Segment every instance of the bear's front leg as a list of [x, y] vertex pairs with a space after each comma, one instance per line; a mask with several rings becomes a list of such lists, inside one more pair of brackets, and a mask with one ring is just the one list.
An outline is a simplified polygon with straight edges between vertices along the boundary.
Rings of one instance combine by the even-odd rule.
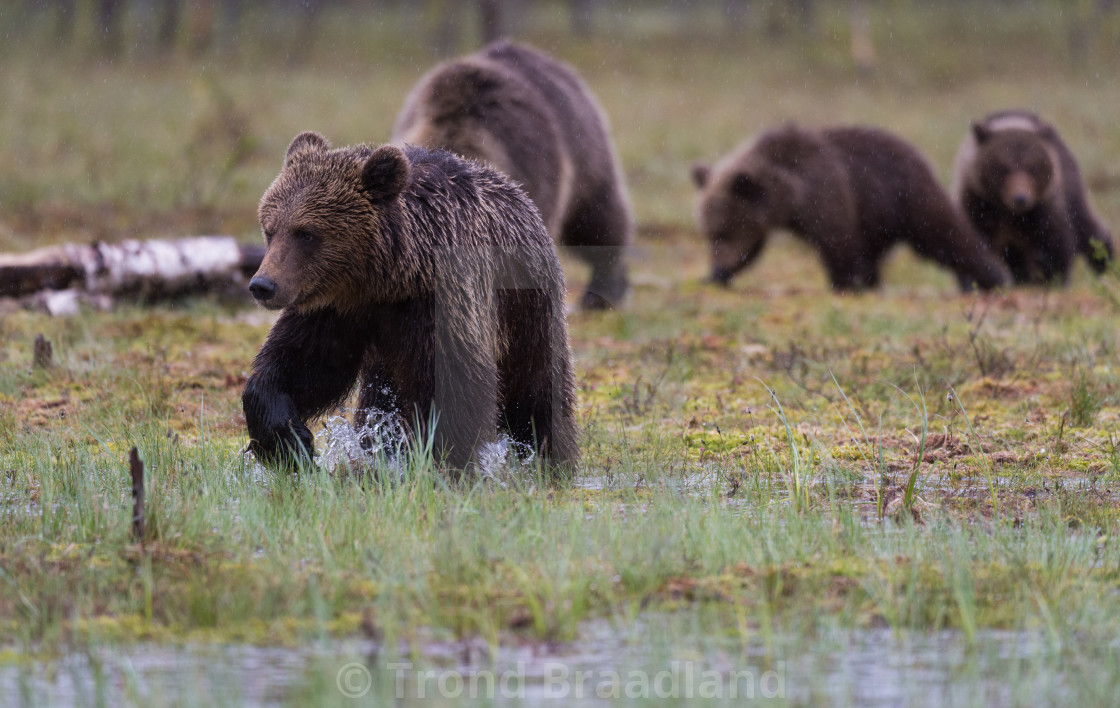
[[1038, 265], [1041, 271], [1041, 279], [1044, 284], [1053, 285], [1068, 286], [1073, 263], [1073, 257], [1077, 249], [1076, 237], [1066, 220], [1059, 214], [1042, 213], [1027, 221], [1029, 238], [1037, 253]]
[[314, 455], [313, 438], [304, 421], [319, 415], [345, 397], [356, 379], [365, 347], [365, 327], [330, 311], [324, 310], [303, 314], [288, 310], [278, 319], [253, 363], [253, 370], [243, 394], [243, 406], [250, 438], [250, 450], [268, 464], [276, 464]]
[[250, 436], [249, 450], [266, 464], [274, 465], [301, 458], [310, 460], [314, 453], [312, 434], [303, 421], [291, 397], [263, 377], [254, 375], [248, 382], [242, 398], [248, 431]]

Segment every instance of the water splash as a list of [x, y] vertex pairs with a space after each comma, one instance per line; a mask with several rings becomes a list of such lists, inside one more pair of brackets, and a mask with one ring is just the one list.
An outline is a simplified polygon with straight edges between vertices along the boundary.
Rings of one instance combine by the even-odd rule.
[[[383, 411], [376, 409], [367, 409], [365, 423], [356, 429], [347, 418], [345, 410], [324, 420], [322, 429], [314, 435], [314, 447], [317, 453], [313, 461], [318, 466], [332, 472], [347, 468], [351, 470], [368, 469], [384, 470], [388, 468], [399, 476], [402, 472], [399, 462], [409, 445], [407, 433], [395, 411]], [[273, 474], [251, 451], [247, 450], [243, 454], [246, 472], [255, 480], [263, 483], [272, 478]]]
[[265, 466], [255, 455], [252, 451], [246, 449], [242, 454], [244, 465], [244, 470], [251, 480], [257, 484], [263, 486], [268, 484], [272, 478], [272, 473]]
[[522, 468], [530, 468], [535, 458], [535, 451], [530, 445], [513, 440], [508, 435], [502, 434], [496, 441], [485, 443], [478, 448], [477, 455], [480, 478], [494, 480], [502, 484], [500, 477], [505, 473], [515, 472]]
[[[409, 435], [396, 412], [367, 408], [364, 425], [356, 428], [347, 417], [358, 412], [341, 410], [338, 414], [326, 418], [314, 438], [315, 464], [331, 472], [343, 469], [388, 472], [398, 477], [404, 474], [403, 460], [410, 447]], [[504, 486], [503, 478], [531, 469], [537, 456], [534, 447], [517, 441], [502, 433], [496, 440], [482, 444], [477, 450], [478, 472], [482, 479], [495, 481]], [[244, 456], [249, 473], [257, 480], [267, 480], [272, 474], [251, 452], [245, 451]]]
[[365, 411], [365, 424], [355, 428], [343, 414], [333, 416], [325, 420], [322, 429], [315, 435], [315, 447], [319, 452], [315, 460], [318, 465], [332, 471], [342, 466], [347, 466], [351, 469], [371, 468], [376, 469], [384, 468], [387, 462], [398, 474], [402, 455], [409, 445], [408, 435], [396, 412], [370, 408]]

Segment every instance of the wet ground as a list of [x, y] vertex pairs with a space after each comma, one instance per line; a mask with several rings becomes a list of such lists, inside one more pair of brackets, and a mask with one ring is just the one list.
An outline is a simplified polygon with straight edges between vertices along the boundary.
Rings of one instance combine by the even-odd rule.
[[769, 652], [761, 643], [746, 646], [712, 637], [676, 647], [664, 644], [665, 617], [650, 614], [624, 629], [604, 621], [587, 622], [577, 642], [504, 646], [492, 654], [483, 642], [425, 639], [420, 646], [401, 646], [394, 658], [374, 642], [330, 642], [296, 649], [237, 646], [137, 646], [101, 649], [28, 665], [9, 655], [12, 662], [0, 667], [0, 702], [4, 705], [222, 705], [272, 706], [299, 703], [312, 696], [324, 703], [414, 706], [426, 705], [586, 706], [662, 704], [844, 706], [877, 707], [975, 705], [1071, 705], [1079, 690], [1068, 682], [1059, 648], [1048, 646], [1043, 637], [1013, 632], [983, 631], [970, 646], [959, 631], [906, 636], [884, 629], [824, 634], [809, 653], [787, 654], [779, 637]]

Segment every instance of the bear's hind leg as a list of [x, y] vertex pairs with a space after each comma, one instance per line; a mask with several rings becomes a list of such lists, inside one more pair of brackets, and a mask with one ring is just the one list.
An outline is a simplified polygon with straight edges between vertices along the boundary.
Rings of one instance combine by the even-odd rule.
[[[434, 449], [437, 460], [441, 460], [455, 473], [467, 470], [477, 464], [479, 446], [494, 441], [497, 425], [497, 396], [498, 378], [491, 352], [470, 352], [458, 351], [455, 356], [446, 356], [449, 361], [436, 363], [434, 406], [436, 418], [435, 424]], [[470, 356], [482, 353], [486, 356]]]
[[502, 425], [514, 441], [530, 447], [545, 460], [553, 471], [569, 470], [578, 457], [578, 444], [572, 412], [570, 363], [565, 342], [554, 339], [563, 337], [563, 312], [558, 312], [546, 290], [502, 290], [500, 304], [504, 326], [503, 338], [507, 345], [498, 364]]
[[449, 468], [453, 479], [476, 463], [478, 446], [492, 439], [496, 425], [495, 419], [497, 378], [492, 365], [445, 355], [438, 361], [430, 358], [431, 366], [418, 365], [415, 361], [400, 375], [395, 376], [397, 408], [401, 421], [414, 443], [424, 447], [430, 442], [435, 463]]
[[896, 234], [897, 240], [908, 243], [919, 256], [933, 261], [954, 273], [962, 291], [968, 292], [977, 288], [986, 291], [1006, 285], [1009, 279], [1009, 273], [997, 249], [988, 247], [993, 238], [1000, 240], [998, 223], [985, 215], [984, 206], [979, 202], [973, 202], [973, 208], [990, 237], [986, 237], [963, 214], [959, 213], [931, 174], [924, 174], [923, 181], [914, 191]]
[[621, 197], [611, 192], [590, 203], [578, 205], [571, 209], [563, 228], [561, 242], [591, 267], [590, 281], [581, 299], [581, 308], [586, 309], [609, 309], [621, 306], [629, 288], [629, 277], [625, 257], [625, 250], [630, 237], [630, 218]]
[[[493, 327], [493, 315], [476, 312], [472, 314], [449, 309], [435, 312], [432, 365], [432, 396], [426, 401], [416, 399], [418, 409], [425, 404], [429, 420], [420, 420], [424, 426], [434, 421], [433, 451], [437, 461], [446, 466], [456, 479], [461, 472], [470, 470], [477, 464], [479, 447], [494, 440], [497, 427], [498, 376], [493, 347], [494, 335], [488, 335], [477, 328]], [[464, 301], [450, 303], [454, 305], [464, 305]]]
[[855, 240], [850, 239], [823, 239], [815, 240], [818, 246], [820, 256], [829, 278], [832, 289], [838, 292], [857, 292], [877, 285], [879, 281], [877, 264], [857, 251]]

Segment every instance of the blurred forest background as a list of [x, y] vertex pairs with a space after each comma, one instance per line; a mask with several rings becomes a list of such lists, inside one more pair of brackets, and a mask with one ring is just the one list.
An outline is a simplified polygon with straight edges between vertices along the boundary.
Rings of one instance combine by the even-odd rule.
[[40, 0], [14, 1], [6, 19], [11, 31], [21, 39], [46, 31], [61, 45], [68, 45], [86, 32], [88, 42], [106, 56], [171, 53], [182, 49], [197, 57], [213, 49], [230, 56], [245, 41], [261, 40], [284, 25], [297, 29], [295, 39], [303, 50], [290, 55], [297, 61], [306, 59], [329, 22], [323, 17], [345, 12], [349, 21], [394, 18], [400, 29], [413, 37], [424, 36], [435, 53], [446, 55], [456, 52], [465, 41], [487, 42], [565, 21], [572, 36], [586, 38], [598, 31], [647, 30], [649, 20], [671, 23], [673, 31], [695, 31], [720, 27], [726, 34], [740, 36], [753, 30], [771, 39], [810, 40], [817, 31], [827, 29], [837, 8], [847, 13], [852, 35], [853, 60], [867, 68], [874, 61], [871, 31], [871, 12], [904, 13], [921, 7], [960, 12], [978, 6], [1006, 13], [1030, 13], [1042, 20], [1041, 10], [1057, 11], [1068, 37], [1071, 54], [1084, 60], [1086, 50], [1120, 4], [1120, 0], [762, 0], [412, 0]]
[[286, 142], [301, 129], [319, 129], [336, 144], [384, 141], [408, 89], [439, 59], [474, 50], [499, 36], [527, 41], [577, 66], [610, 115], [643, 235], [664, 235], [691, 229], [689, 163], [718, 156], [752, 133], [778, 121], [873, 123], [899, 133], [922, 148], [945, 181], [953, 153], [970, 120], [998, 108], [1015, 106], [1036, 110], [1057, 124], [1082, 160], [1091, 187], [1109, 222], [1120, 222], [1120, 129], [1116, 128], [1120, 55], [1120, 0], [140, 0], [12, 0], [0, 6], [0, 251], [22, 250], [51, 242], [223, 232], [254, 240], [256, 201], [278, 169]]

